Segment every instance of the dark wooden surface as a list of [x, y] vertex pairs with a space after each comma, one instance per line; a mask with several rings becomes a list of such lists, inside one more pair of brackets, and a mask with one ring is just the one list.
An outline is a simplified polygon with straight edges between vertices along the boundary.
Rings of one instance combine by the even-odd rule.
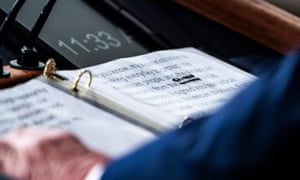
[[6, 78], [0, 78], [0, 89], [8, 88], [9, 87], [25, 82], [42, 74], [42, 71], [37, 71], [25, 70], [15, 69], [8, 66], [4, 66], [5, 69], [9, 71], [10, 71], [10, 77]]
[[285, 53], [298, 46], [300, 41], [300, 18], [289, 13], [263, 0], [174, 0], [178, 3], [219, 23], [254, 40], [264, 45], [281, 53]]

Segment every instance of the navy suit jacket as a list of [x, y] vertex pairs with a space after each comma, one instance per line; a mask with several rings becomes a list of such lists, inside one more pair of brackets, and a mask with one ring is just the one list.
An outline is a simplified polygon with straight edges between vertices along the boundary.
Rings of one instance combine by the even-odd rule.
[[145, 180], [162, 179], [166, 180], [173, 179], [183, 180], [190, 179], [249, 179], [276, 178], [281, 177], [285, 179], [295, 176], [299, 179], [300, 175], [299, 168], [300, 156], [300, 56], [295, 52], [293, 52], [279, 65], [250, 85], [211, 117], [200, 118], [184, 127], [165, 134], [157, 140], [141, 148], [129, 155], [113, 162], [108, 166], [103, 176], [104, 180], [116, 179]]

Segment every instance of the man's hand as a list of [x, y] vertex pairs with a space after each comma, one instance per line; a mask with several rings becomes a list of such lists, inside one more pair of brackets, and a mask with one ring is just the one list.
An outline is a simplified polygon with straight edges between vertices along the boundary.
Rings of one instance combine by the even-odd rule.
[[51, 130], [30, 128], [32, 129], [22, 129], [14, 131], [0, 137], [0, 172], [4, 173], [4, 174], [17, 179], [30, 179], [34, 180], [47, 179], [53, 179], [57, 180], [64, 179], [83, 179], [92, 167], [97, 164], [101, 164], [103, 165], [107, 163], [109, 159], [105, 155], [93, 152], [87, 148], [73, 135], [67, 132], [60, 130]]

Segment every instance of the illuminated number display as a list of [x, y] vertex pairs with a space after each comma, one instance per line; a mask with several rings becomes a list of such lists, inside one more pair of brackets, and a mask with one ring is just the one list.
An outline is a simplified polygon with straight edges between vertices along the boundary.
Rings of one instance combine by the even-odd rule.
[[108, 50], [112, 48], [117, 48], [122, 47], [122, 42], [127, 44], [125, 45], [129, 45], [132, 44], [132, 40], [131, 36], [127, 34], [122, 30], [120, 28], [119, 32], [121, 36], [123, 39], [122, 40], [118, 39], [108, 32], [102, 31], [100, 31], [96, 33], [89, 33], [85, 34], [83, 38], [79, 40], [71, 36], [68, 42], [66, 42], [62, 40], [58, 40], [58, 47], [63, 48], [71, 53], [76, 56], [81, 54], [84, 53], [99, 52], [98, 51]]

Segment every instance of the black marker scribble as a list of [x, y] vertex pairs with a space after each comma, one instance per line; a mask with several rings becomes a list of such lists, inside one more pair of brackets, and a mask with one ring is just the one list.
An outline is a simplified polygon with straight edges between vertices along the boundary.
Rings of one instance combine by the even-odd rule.
[[189, 80], [188, 80], [178, 83], [181, 84], [185, 84], [196, 81], [200, 81], [202, 79], [198, 78], [194, 78]]
[[197, 77], [196, 77], [192, 74], [188, 75], [186, 75], [182, 77], [176, 78], [174, 78], [171, 80], [180, 84], [185, 84], [196, 81], [200, 81], [201, 79]]

